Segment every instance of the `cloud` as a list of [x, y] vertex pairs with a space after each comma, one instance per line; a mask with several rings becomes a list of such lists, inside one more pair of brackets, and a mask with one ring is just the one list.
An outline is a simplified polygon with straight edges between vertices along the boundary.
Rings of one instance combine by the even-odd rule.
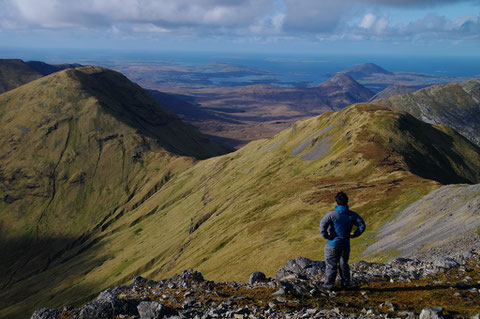
[[433, 13], [428, 14], [424, 17], [420, 19], [414, 20], [406, 24], [391, 25], [388, 16], [378, 16], [372, 13], [366, 13], [363, 17], [360, 23], [347, 29], [349, 39], [356, 40], [364, 40], [368, 39], [394, 41], [401, 41], [399, 40], [430, 42], [440, 40], [449, 40], [457, 42], [467, 40], [480, 40], [480, 16], [471, 15], [451, 20]]
[[395, 17], [391, 12], [399, 12], [398, 8], [407, 8], [412, 11], [458, 3], [468, 3], [472, 5], [480, 5], [480, 0], [283, 0], [82, 0], [0, 0], [0, 30], [49, 30], [50, 32], [63, 31], [67, 34], [72, 30], [83, 32], [106, 33], [117, 36], [134, 36], [141, 33], [151, 37], [167, 35], [197, 37], [223, 37], [238, 40], [243, 37], [251, 37], [266, 42], [268, 37], [279, 39], [312, 39], [312, 41], [333, 41], [341, 39], [349, 39], [355, 41], [373, 40], [378, 41], [394, 41], [424, 39], [480, 40], [480, 24], [478, 15], [472, 15], [450, 19], [434, 13], [402, 24], [393, 24]]
[[174, 28], [180, 26], [234, 26], [251, 24], [272, 10], [272, 0], [233, 0], [229, 1], [213, 0], [177, 0], [173, 1], [165, 0], [85, 0], [81, 1], [73, 0], [3, 0], [2, 4], [9, 9], [10, 16], [2, 17], [11, 20], [22, 21], [26, 27], [54, 28], [77, 27], [92, 28], [100, 26], [109, 26], [119, 22], [123, 23], [127, 22], [145, 24], [153, 24], [161, 28]]
[[363, 18], [359, 26], [362, 28], [366, 29], [370, 29], [375, 23], [376, 19], [376, 16], [375, 15], [371, 13], [367, 13]]
[[461, 3], [467, 3], [480, 4], [479, 0], [361, 0], [356, 2], [358, 3], [360, 2], [379, 5], [384, 6], [398, 7], [411, 8], [432, 8], [437, 6], [450, 4]]
[[279, 13], [269, 17], [267, 17], [258, 21], [258, 22], [250, 26], [246, 32], [244, 29], [242, 33], [248, 33], [256, 35], [279, 35], [283, 33], [283, 29], [285, 14]]
[[348, 7], [344, 2], [336, 0], [324, 0], [320, 1], [316, 0], [285, 0], [286, 8], [285, 29], [294, 32], [302, 32], [327, 33], [335, 30], [346, 22]]

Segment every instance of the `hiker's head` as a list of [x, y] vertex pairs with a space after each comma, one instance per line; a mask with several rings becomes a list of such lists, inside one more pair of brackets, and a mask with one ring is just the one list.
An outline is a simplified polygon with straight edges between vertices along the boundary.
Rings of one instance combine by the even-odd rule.
[[347, 205], [348, 203], [348, 196], [343, 192], [338, 192], [335, 197], [336, 203], [339, 205]]

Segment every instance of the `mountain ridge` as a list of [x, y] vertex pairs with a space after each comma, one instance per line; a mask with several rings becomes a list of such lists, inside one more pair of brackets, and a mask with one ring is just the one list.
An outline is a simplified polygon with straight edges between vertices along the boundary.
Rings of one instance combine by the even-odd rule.
[[20, 86], [24, 84], [39, 78], [43, 76], [27, 64], [23, 61], [19, 59], [0, 59], [0, 94]]
[[453, 128], [474, 143], [480, 146], [480, 79], [467, 81], [463, 83], [453, 83], [441, 85], [436, 85], [419, 90], [409, 94], [398, 95], [383, 99], [378, 99], [373, 102], [379, 104], [395, 109], [406, 111], [421, 120], [430, 123], [447, 125]]
[[20, 59], [0, 59], [0, 94], [30, 82], [44, 76], [69, 68], [81, 67], [82, 65], [75, 63], [69, 63], [53, 65], [38, 61], [28, 61], [26, 62]]
[[391, 85], [376, 94], [372, 97], [370, 98], [369, 102], [374, 102], [374, 101], [379, 99], [388, 98], [395, 95], [405, 94], [412, 93], [416, 91], [416, 89], [403, 85]]

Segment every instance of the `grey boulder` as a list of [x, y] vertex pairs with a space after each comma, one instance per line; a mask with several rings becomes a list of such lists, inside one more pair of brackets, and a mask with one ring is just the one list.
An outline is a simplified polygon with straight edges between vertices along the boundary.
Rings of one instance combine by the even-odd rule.
[[177, 312], [173, 309], [154, 301], [142, 301], [137, 307], [138, 312], [140, 316], [140, 318], [145, 319], [152, 319], [163, 318], [166, 316], [170, 316], [177, 315]]

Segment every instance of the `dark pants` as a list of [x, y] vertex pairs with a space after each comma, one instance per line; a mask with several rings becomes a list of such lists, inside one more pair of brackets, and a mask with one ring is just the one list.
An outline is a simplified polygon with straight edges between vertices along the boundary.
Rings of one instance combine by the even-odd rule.
[[329, 289], [332, 289], [335, 283], [336, 276], [337, 272], [337, 266], [338, 264], [340, 269], [341, 283], [342, 287], [348, 287], [350, 280], [350, 271], [348, 263], [349, 257], [350, 247], [340, 248], [333, 247], [326, 243], [324, 253], [326, 266], [324, 286]]

